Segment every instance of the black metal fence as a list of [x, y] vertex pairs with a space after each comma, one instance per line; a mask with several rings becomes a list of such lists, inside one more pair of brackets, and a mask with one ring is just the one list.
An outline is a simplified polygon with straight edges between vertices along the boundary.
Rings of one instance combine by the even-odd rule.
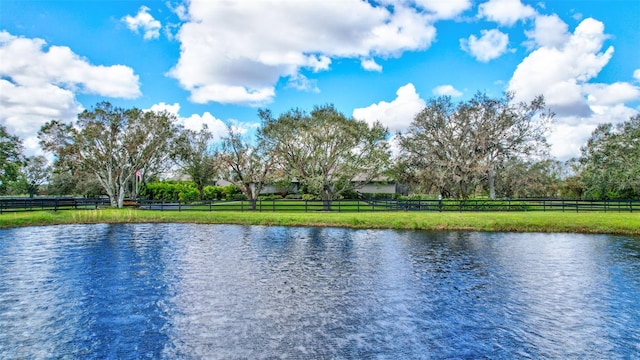
[[[232, 211], [281, 212], [318, 212], [322, 211], [345, 212], [411, 211], [434, 212], [522, 212], [526, 211], [559, 212], [640, 212], [640, 200], [574, 200], [552, 199], [515, 199], [513, 200], [351, 200], [322, 201], [316, 200], [259, 200], [255, 202], [243, 201], [164, 201], [138, 200], [125, 202], [125, 206], [138, 208], [144, 210], [173, 211]], [[66, 198], [0, 198], [0, 213], [45, 210], [53, 211], [75, 209], [95, 209], [109, 206], [109, 199]]]
[[47, 210], [52, 211], [78, 209], [97, 209], [98, 207], [110, 205], [108, 199], [94, 199], [80, 198], [60, 197], [52, 198], [37, 197], [33, 198], [0, 198], [0, 213], [14, 212]]
[[177, 201], [171, 202], [142, 200], [138, 202], [141, 209], [166, 211], [247, 211], [270, 212], [314, 212], [318, 211], [355, 212], [391, 211], [456, 212], [537, 211], [548, 212], [552, 211], [565, 212], [640, 212], [640, 200], [579, 200], [535, 199], [520, 199], [516, 200], [368, 200], [338, 200], [334, 201], [302, 200], [267, 200], [257, 201], [253, 204], [248, 201], [193, 201], [189, 202]]

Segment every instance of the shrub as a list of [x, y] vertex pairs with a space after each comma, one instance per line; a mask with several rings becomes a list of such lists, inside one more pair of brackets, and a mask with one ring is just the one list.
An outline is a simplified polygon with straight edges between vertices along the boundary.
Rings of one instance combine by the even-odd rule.
[[322, 199], [318, 196], [313, 194], [304, 194], [301, 196], [302, 200], [309, 201], [321, 200]]
[[235, 195], [243, 195], [245, 199], [246, 199], [246, 195], [245, 197], [241, 192], [237, 186], [233, 185], [228, 185], [220, 188], [221, 193], [221, 197], [226, 200], [236, 200], [240, 199]]
[[268, 195], [263, 195], [259, 196], [259, 200], [264, 201], [270, 201], [279, 200], [283, 198], [281, 195], [277, 194], [266, 194]]
[[205, 200], [220, 200], [222, 195], [221, 191], [221, 187], [217, 186], [205, 186], [203, 190], [204, 192], [204, 196]]

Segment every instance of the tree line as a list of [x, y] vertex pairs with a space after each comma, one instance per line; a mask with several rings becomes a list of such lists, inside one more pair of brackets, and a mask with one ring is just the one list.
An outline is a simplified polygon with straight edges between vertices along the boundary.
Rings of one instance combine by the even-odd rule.
[[330, 202], [373, 181], [395, 181], [401, 184], [406, 192], [463, 199], [475, 196], [504, 197], [640, 198], [640, 114], [619, 125], [603, 124], [595, 130], [577, 158], [563, 163], [549, 157], [546, 139], [553, 117], [541, 96], [530, 102], [514, 102], [510, 93], [496, 99], [479, 92], [469, 100], [456, 103], [449, 97], [432, 98], [414, 118], [408, 130], [393, 136], [378, 122], [371, 124], [344, 115], [332, 105], [315, 106], [311, 111], [292, 109], [276, 116], [268, 108], [257, 111], [261, 124], [254, 139], [249, 138], [230, 125], [219, 143], [207, 127], [199, 131], [183, 129], [172, 113], [119, 108], [104, 101], [81, 113], [73, 124], [54, 120], [43, 125], [38, 134], [42, 150], [53, 155], [54, 162], [49, 165], [44, 157], [24, 157], [21, 140], [0, 126], [0, 194], [35, 193], [44, 186], [51, 195], [72, 194], [90, 196], [107, 195], [113, 207], [122, 207], [126, 197], [137, 198], [145, 188], [145, 184], [176, 168], [194, 183], [200, 199], [206, 198], [205, 188], [221, 178], [234, 185], [254, 205], [266, 185], [287, 189], [293, 182], [299, 186], [293, 190], [323, 199], [328, 209]]

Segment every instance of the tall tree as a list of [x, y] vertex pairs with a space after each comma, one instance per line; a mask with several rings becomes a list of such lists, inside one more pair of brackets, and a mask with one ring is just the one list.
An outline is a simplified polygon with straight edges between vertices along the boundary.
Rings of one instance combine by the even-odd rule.
[[539, 97], [528, 103], [514, 103], [512, 94], [507, 94], [502, 98], [495, 99], [479, 92], [467, 102], [453, 103], [450, 97], [441, 97], [429, 100], [425, 108], [417, 114], [408, 131], [398, 137], [403, 161], [411, 177], [422, 182], [427, 187], [436, 189], [442, 195], [466, 198], [482, 184], [488, 183], [490, 196], [495, 199], [495, 173], [502, 162], [514, 157], [524, 158], [544, 153], [547, 147], [544, 135], [553, 116], [545, 107], [543, 98]]
[[330, 209], [330, 200], [334, 200], [343, 192], [355, 189], [381, 176], [388, 169], [390, 154], [387, 141], [388, 131], [379, 122], [370, 127], [366, 122], [346, 117], [331, 105], [315, 106], [310, 114], [298, 109], [291, 110], [274, 119], [269, 110], [260, 110], [259, 115], [263, 121], [263, 125], [259, 132], [260, 138], [275, 156], [284, 169], [288, 179], [296, 180], [311, 193], [319, 195], [325, 201], [325, 209]]
[[21, 175], [19, 181], [19, 187], [31, 197], [33, 197], [38, 191], [41, 185], [43, 185], [50, 178], [51, 168], [48, 164], [48, 162], [44, 156], [35, 156], [26, 158], [25, 165], [21, 170]]
[[183, 172], [189, 176], [196, 185], [199, 193], [200, 200], [204, 200], [204, 187], [208, 184], [213, 181], [217, 171], [216, 165], [215, 156], [211, 150], [211, 143], [213, 139], [213, 135], [205, 125], [199, 132], [191, 130], [184, 130], [177, 143], [177, 150], [176, 157]]
[[406, 134], [399, 135], [399, 143], [401, 150], [400, 160], [405, 162], [405, 171], [410, 174], [414, 182], [422, 183], [424, 188], [435, 188], [439, 194], [445, 197], [454, 196], [461, 198], [467, 197], [478, 183], [477, 173], [481, 156], [475, 149], [475, 145], [470, 139], [473, 133], [472, 117], [468, 115], [469, 107], [463, 104], [457, 105], [452, 102], [450, 97], [441, 97], [428, 100], [426, 107], [415, 117]]
[[17, 180], [19, 172], [24, 160], [23, 155], [23, 148], [22, 143], [19, 137], [9, 134], [4, 126], [0, 125], [0, 194], [6, 194], [8, 187], [8, 185]]
[[88, 193], [84, 189], [95, 189], [97, 181], [93, 175], [86, 172], [83, 168], [80, 160], [78, 147], [74, 140], [78, 134], [78, 130], [71, 124], [64, 123], [58, 120], [51, 120], [42, 126], [38, 133], [39, 142], [43, 150], [52, 154], [54, 159], [52, 166], [52, 173], [49, 181], [48, 192], [52, 194], [61, 195], [70, 195], [74, 194], [95, 195], [95, 190]]
[[482, 93], [478, 93], [469, 102], [473, 119], [475, 134], [476, 150], [482, 156], [481, 168], [487, 177], [490, 198], [495, 199], [495, 173], [500, 164], [514, 157], [526, 162], [531, 156], [537, 159], [546, 155], [548, 148], [546, 137], [550, 124], [554, 114], [546, 108], [543, 96], [539, 96], [528, 103], [523, 102], [517, 103], [513, 102], [513, 93], [507, 93], [501, 98], [491, 98]]
[[222, 146], [217, 155], [219, 163], [222, 178], [230, 182], [239, 188], [249, 201], [251, 209], [255, 209], [257, 200], [264, 186], [273, 180], [275, 159], [266, 149], [263, 142], [253, 145], [246, 139], [242, 137], [241, 133], [229, 125], [227, 136], [223, 138]]
[[582, 149], [582, 153], [579, 160], [581, 165], [581, 179], [584, 186], [584, 195], [591, 198], [640, 198], [640, 114], [631, 117], [628, 121], [614, 126], [610, 124], [602, 124], [595, 129], [587, 143]]
[[[158, 113], [151, 111], [143, 111], [135, 108], [125, 109], [113, 106], [106, 101], [98, 104], [91, 110], [86, 110], [78, 115], [78, 120], [75, 126], [50, 123], [44, 126], [40, 135], [44, 148], [54, 152], [58, 156], [64, 158], [63, 163], [73, 161], [84, 171], [95, 177], [109, 197], [112, 207], [122, 207], [127, 189], [137, 172], [146, 173], [159, 170], [170, 163], [169, 158], [174, 154], [173, 145], [178, 129], [175, 116], [166, 112]], [[134, 188], [132, 195], [136, 196]]]

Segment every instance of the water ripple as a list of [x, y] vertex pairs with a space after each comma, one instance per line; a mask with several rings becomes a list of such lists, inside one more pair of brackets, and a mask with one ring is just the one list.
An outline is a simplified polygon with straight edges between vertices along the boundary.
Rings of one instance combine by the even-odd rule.
[[640, 238], [596, 235], [480, 233], [264, 227], [220, 225], [155, 224], [106, 225], [98, 224], [0, 230], [0, 359], [27, 358], [114, 359], [131, 358], [310, 359], [327, 358], [350, 359], [531, 358], [632, 358], [640, 356]]

